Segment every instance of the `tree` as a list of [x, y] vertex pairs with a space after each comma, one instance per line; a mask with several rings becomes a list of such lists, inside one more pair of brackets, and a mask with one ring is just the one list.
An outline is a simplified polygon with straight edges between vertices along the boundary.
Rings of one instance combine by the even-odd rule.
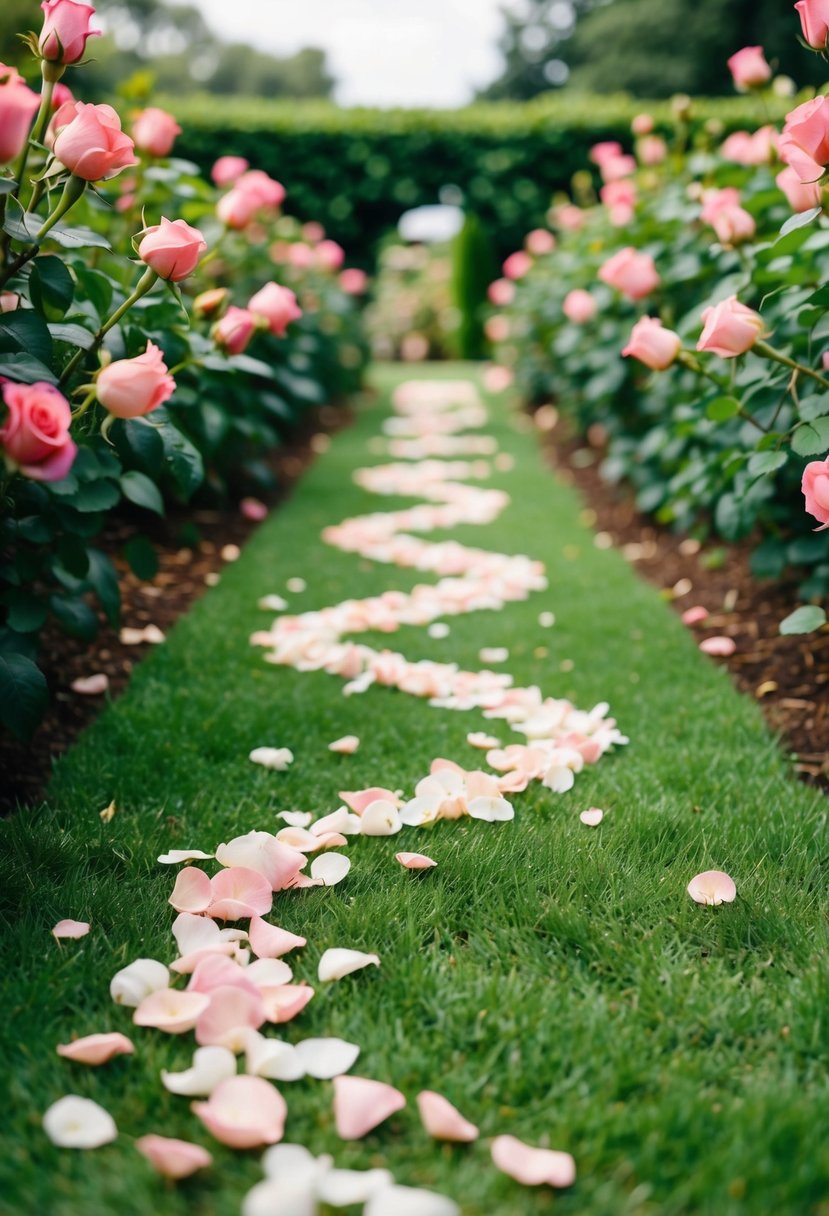
[[485, 100], [526, 100], [538, 94], [563, 85], [568, 78], [569, 70], [559, 52], [574, 30], [579, 12], [585, 9], [590, 0], [515, 0], [510, 6], [502, 8], [504, 27], [498, 43], [504, 57], [504, 67], [501, 75], [478, 94]]

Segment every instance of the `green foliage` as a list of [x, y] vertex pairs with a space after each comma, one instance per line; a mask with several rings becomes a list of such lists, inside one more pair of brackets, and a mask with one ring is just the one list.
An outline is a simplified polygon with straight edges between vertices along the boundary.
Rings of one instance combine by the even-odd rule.
[[487, 296], [487, 289], [495, 274], [496, 266], [491, 243], [478, 217], [470, 211], [453, 244], [453, 291], [455, 304], [459, 314], [457, 343], [460, 356], [467, 359], [480, 359], [485, 352], [486, 344], [483, 329], [483, 314]]

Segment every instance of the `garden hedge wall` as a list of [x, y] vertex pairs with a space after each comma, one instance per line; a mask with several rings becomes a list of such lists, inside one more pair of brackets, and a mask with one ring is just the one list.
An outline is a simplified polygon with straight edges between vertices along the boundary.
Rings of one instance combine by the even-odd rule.
[[[340, 109], [329, 103], [294, 103], [203, 98], [162, 102], [176, 114], [184, 130], [177, 144], [178, 153], [193, 160], [206, 171], [218, 156], [231, 153], [247, 157], [253, 165], [290, 184], [288, 209], [303, 220], [319, 220], [347, 250], [351, 261], [373, 264], [375, 242], [410, 207], [442, 201], [462, 201], [479, 216], [503, 256], [519, 245], [527, 231], [542, 224], [553, 192], [567, 188], [574, 173], [583, 168], [587, 149], [599, 139], [617, 139], [629, 146], [631, 117], [646, 109], [666, 134], [674, 125], [670, 102], [649, 103], [625, 96], [595, 98], [561, 93], [547, 95], [529, 103], [488, 103], [451, 111]], [[782, 98], [766, 118], [751, 97], [694, 102], [691, 126], [698, 131], [712, 118], [722, 123], [725, 131], [781, 120], [793, 102]]]

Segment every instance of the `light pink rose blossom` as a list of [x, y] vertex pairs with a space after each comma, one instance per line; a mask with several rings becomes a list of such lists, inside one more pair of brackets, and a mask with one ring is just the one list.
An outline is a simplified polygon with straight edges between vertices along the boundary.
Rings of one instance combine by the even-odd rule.
[[503, 274], [507, 279], [515, 281], [524, 277], [529, 271], [533, 264], [533, 259], [525, 250], [519, 250], [508, 256], [504, 262], [502, 268]]
[[17, 158], [27, 141], [32, 122], [39, 105], [39, 96], [28, 87], [22, 77], [12, 68], [0, 64], [0, 163], [7, 163]]
[[34, 480], [57, 481], [65, 477], [71, 469], [78, 448], [70, 437], [71, 410], [68, 402], [56, 388], [44, 382], [37, 382], [29, 385], [17, 384], [0, 376], [0, 399], [8, 411], [0, 429], [0, 446], [7, 461], [25, 476]]
[[552, 233], [547, 229], [539, 228], [531, 231], [525, 239], [525, 247], [527, 252], [534, 256], [542, 256], [555, 250], [556, 246], [556, 240]]
[[646, 297], [660, 285], [661, 281], [652, 257], [648, 254], [639, 252], [630, 246], [621, 250], [604, 263], [598, 273], [601, 280], [634, 301]]
[[654, 119], [650, 114], [644, 113], [635, 116], [631, 123], [631, 129], [633, 134], [639, 137], [649, 135], [654, 129]]
[[813, 48], [817, 50], [824, 50], [829, 36], [829, 0], [797, 0], [794, 6], [800, 18], [804, 40]]
[[779, 152], [782, 159], [794, 169], [803, 183], [815, 182], [822, 177], [829, 162], [829, 97], [819, 96], [793, 109], [787, 116], [783, 131], [779, 141]]
[[96, 391], [98, 400], [110, 414], [123, 420], [147, 415], [168, 400], [175, 391], [175, 380], [170, 376], [160, 348], [148, 341], [145, 352], [137, 357], [113, 361], [101, 370], [96, 380]]
[[770, 80], [772, 73], [771, 67], [766, 61], [762, 46], [746, 46], [731, 56], [727, 61], [735, 86], [740, 92], [761, 87]]
[[806, 183], [801, 182], [800, 177], [791, 166], [786, 166], [781, 172], [777, 174], [775, 180], [780, 190], [784, 193], [793, 212], [802, 213], [820, 205], [822, 200], [822, 189], [818, 182]]
[[505, 278], [494, 280], [488, 287], [488, 296], [490, 303], [497, 307], [505, 307], [512, 303], [515, 295], [515, 287], [514, 283]]
[[90, 28], [90, 22], [95, 12], [94, 7], [74, 0], [42, 0], [41, 7], [45, 15], [37, 47], [42, 58], [50, 62], [67, 65], [79, 62], [85, 54], [87, 38], [100, 35], [102, 31]]
[[182, 219], [171, 221], [162, 216], [159, 224], [146, 229], [138, 248], [138, 257], [162, 278], [174, 282], [179, 282], [191, 275], [207, 248], [207, 244], [200, 230], [191, 226]]
[[339, 277], [339, 282], [340, 286], [345, 293], [351, 295], [361, 295], [365, 293], [368, 282], [368, 277], [364, 271], [358, 268], [346, 268], [341, 273]]
[[226, 155], [218, 158], [211, 169], [211, 177], [215, 184], [220, 188], [231, 184], [244, 174], [249, 167], [249, 162], [244, 158], [238, 156]]
[[[136, 164], [133, 140], [122, 131], [120, 118], [112, 107], [104, 104], [96, 105], [79, 102], [70, 102], [59, 110], [52, 122], [57, 132], [52, 149], [55, 157], [74, 175], [87, 181], [97, 181], [111, 178], [124, 168]], [[64, 125], [60, 124], [68, 105], [74, 108], [74, 117]]]
[[267, 284], [251, 297], [248, 303], [249, 310], [266, 321], [269, 329], [276, 337], [284, 337], [287, 329], [288, 325], [302, 317], [303, 313], [297, 302], [294, 292], [289, 289], [274, 282]]
[[820, 461], [813, 461], [807, 464], [804, 470], [802, 478], [802, 490], [805, 500], [805, 510], [819, 521], [822, 530], [829, 527], [829, 455]]
[[762, 317], [739, 301], [736, 296], [731, 296], [716, 305], [707, 308], [702, 312], [703, 328], [696, 350], [712, 352], [724, 358], [733, 358], [745, 353], [763, 336], [765, 328]]
[[664, 327], [658, 318], [644, 317], [637, 322], [632, 331], [627, 345], [622, 352], [623, 356], [635, 358], [651, 369], [659, 371], [667, 369], [674, 363], [682, 347], [681, 337], [673, 331]]
[[235, 306], [230, 306], [225, 314], [213, 327], [211, 333], [216, 345], [230, 355], [237, 355], [244, 352], [257, 328], [257, 319], [249, 310]]
[[182, 129], [171, 114], [158, 107], [148, 107], [139, 114], [132, 124], [133, 139], [137, 147], [155, 157], [166, 157], [171, 152], [176, 136], [180, 134]]
[[575, 324], [582, 325], [587, 323], [594, 318], [598, 309], [597, 302], [590, 292], [577, 288], [569, 292], [562, 303], [562, 310], [567, 319]]

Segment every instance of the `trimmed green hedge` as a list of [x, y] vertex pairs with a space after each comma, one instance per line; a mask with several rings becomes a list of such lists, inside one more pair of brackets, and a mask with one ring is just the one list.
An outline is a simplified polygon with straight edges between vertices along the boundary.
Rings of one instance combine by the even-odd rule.
[[[408, 208], [442, 201], [464, 201], [479, 216], [503, 256], [520, 245], [527, 230], [543, 224], [552, 193], [567, 188], [574, 173], [583, 168], [588, 148], [599, 139], [617, 139], [630, 146], [630, 120], [646, 109], [665, 133], [674, 126], [669, 102], [645, 102], [626, 96], [593, 98], [559, 92], [525, 104], [491, 102], [453, 111], [340, 109], [328, 103], [278, 103], [206, 99], [168, 101], [184, 129], [176, 150], [208, 171], [216, 157], [230, 153], [247, 157], [253, 165], [290, 184], [289, 210], [304, 220], [319, 220], [348, 251], [350, 261], [373, 263], [375, 242]], [[766, 121], [752, 98], [695, 102], [692, 121], [697, 128], [712, 118], [722, 123], [726, 131], [781, 120], [793, 102], [780, 99]]]

